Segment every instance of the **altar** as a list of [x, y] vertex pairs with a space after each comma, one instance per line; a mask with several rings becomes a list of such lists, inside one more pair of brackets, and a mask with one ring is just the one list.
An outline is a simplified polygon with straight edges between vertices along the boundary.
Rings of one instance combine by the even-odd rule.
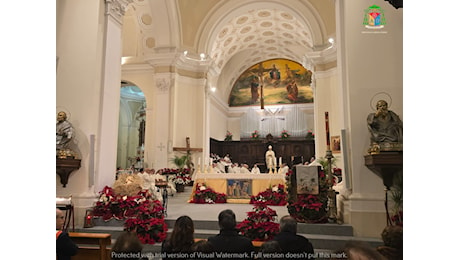
[[262, 174], [240, 173], [197, 173], [194, 179], [194, 186], [190, 198], [193, 198], [196, 188], [196, 184], [203, 183], [207, 186], [205, 187], [212, 188], [215, 192], [227, 194], [227, 203], [249, 203], [250, 197], [256, 195], [260, 192], [279, 184], [285, 185], [285, 174]]

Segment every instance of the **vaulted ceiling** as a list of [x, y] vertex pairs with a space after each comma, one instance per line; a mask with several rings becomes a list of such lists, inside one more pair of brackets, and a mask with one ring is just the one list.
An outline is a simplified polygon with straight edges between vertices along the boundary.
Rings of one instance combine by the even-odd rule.
[[[222, 98], [230, 92], [231, 84], [244, 70], [261, 61], [276, 58], [283, 58], [292, 60], [302, 64], [311, 63], [327, 63], [335, 60], [335, 52], [327, 51], [331, 45], [327, 40], [335, 36], [335, 0], [270, 0], [266, 1], [248, 0], [133, 0], [124, 17], [123, 28], [123, 55], [126, 59], [126, 64], [148, 63], [157, 66], [177, 66], [178, 60], [193, 65], [185, 68], [208, 68], [214, 85], [221, 88]], [[187, 51], [185, 60], [183, 52]]]

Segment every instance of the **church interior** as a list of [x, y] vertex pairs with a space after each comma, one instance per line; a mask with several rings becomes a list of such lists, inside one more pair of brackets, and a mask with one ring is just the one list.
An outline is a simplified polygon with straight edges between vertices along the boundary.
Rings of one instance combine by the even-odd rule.
[[[353, 227], [353, 236], [379, 239], [388, 222], [389, 195], [395, 172], [402, 175], [402, 137], [397, 146], [372, 148], [368, 114], [375, 113], [377, 101], [386, 100], [389, 110], [403, 119], [403, 1], [367, 0], [342, 1], [338, 0], [110, 0], [82, 1], [60, 0], [56, 2], [56, 114], [64, 110], [73, 128], [72, 141], [67, 145], [76, 164], [57, 159], [57, 168], [67, 168], [56, 175], [56, 197], [72, 197], [75, 226], [82, 228], [88, 208], [93, 207], [104, 187], [114, 185], [117, 171], [130, 170], [175, 168], [173, 158], [187, 154], [194, 167], [196, 176], [212, 175], [212, 155], [224, 156], [228, 153], [235, 163], [260, 166], [262, 172], [273, 171], [266, 165], [265, 153], [270, 144], [276, 154], [274, 159], [280, 172], [283, 162], [292, 170], [295, 161], [307, 164], [315, 159], [333, 158], [335, 167], [341, 169], [340, 183], [335, 188], [340, 223]], [[387, 156], [381, 162], [379, 156]]]

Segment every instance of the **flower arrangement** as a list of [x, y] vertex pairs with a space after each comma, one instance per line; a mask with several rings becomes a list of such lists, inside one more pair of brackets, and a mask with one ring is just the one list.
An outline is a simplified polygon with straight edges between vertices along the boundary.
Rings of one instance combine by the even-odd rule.
[[258, 140], [260, 136], [259, 132], [256, 130], [251, 134], [251, 139], [256, 140]]
[[224, 141], [232, 141], [232, 133], [227, 130]]
[[326, 193], [320, 193], [319, 195], [305, 194], [298, 194], [296, 202], [290, 201], [288, 207], [288, 211], [292, 217], [296, 219], [298, 222], [317, 223], [323, 223], [327, 222], [327, 212], [326, 208], [328, 199]]
[[238, 224], [237, 224], [236, 228], [240, 234], [249, 238], [256, 241], [265, 241], [272, 240], [275, 235], [279, 233], [279, 224], [274, 222], [276, 219], [277, 215], [276, 211], [275, 211], [270, 208], [264, 203], [256, 203], [254, 207], [252, 212], [247, 212], [247, 218]]
[[164, 220], [163, 211], [164, 209], [159, 201], [155, 199], [147, 190], [140, 191], [137, 195], [133, 196], [123, 195], [116, 194], [111, 187], [106, 186], [100, 193], [99, 191], [100, 196], [93, 209], [93, 213], [95, 217], [102, 217], [103, 220], [107, 221], [113, 218], [120, 220], [125, 220], [124, 227], [130, 231], [135, 231], [142, 243], [151, 244], [158, 242], [162, 242], [167, 236], [167, 226]]
[[157, 171], [157, 174], [169, 176], [172, 176], [171, 181], [172, 179], [175, 184], [181, 184], [185, 185], [190, 183], [191, 181], [190, 173], [190, 169], [186, 168], [178, 169], [168, 168], [164, 168]]
[[291, 136], [290, 135], [287, 130], [283, 130], [281, 133], [280, 138], [283, 139], [287, 139]]
[[306, 137], [307, 140], [314, 140], [315, 138], [315, 134], [310, 130], [308, 130]]
[[189, 172], [191, 171], [187, 168], [182, 168], [184, 169], [179, 170], [175, 176], [174, 181], [175, 184], [178, 185], [176, 184], [182, 185], [186, 185], [190, 183], [191, 182], [191, 178]]
[[212, 188], [208, 188], [205, 183], [197, 183], [196, 186], [196, 190], [194, 195], [190, 203], [204, 204], [225, 203], [226, 203], [227, 197], [226, 199], [226, 194], [222, 193], [215, 192]]
[[255, 196], [251, 196], [250, 203], [251, 204], [259, 203], [262, 202], [266, 204], [267, 205], [279, 206], [283, 206], [287, 204], [287, 193], [286, 193], [284, 185], [280, 184], [276, 185], [272, 185], [274, 186], [265, 190], [259, 193]]

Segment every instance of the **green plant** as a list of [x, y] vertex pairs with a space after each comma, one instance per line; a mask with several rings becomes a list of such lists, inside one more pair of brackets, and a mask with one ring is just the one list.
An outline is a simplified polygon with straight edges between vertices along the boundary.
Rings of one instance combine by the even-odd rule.
[[186, 168], [185, 167], [190, 160], [191, 162], [190, 155], [188, 154], [185, 155], [179, 156], [180, 155], [175, 155], [171, 160], [171, 161], [174, 165], [180, 169]]

